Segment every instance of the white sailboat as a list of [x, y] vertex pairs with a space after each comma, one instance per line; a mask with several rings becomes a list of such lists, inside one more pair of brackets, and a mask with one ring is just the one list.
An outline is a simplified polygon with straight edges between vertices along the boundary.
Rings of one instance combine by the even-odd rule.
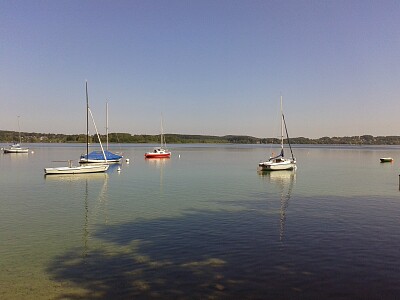
[[[281, 151], [279, 155], [270, 158], [266, 161], [259, 163], [259, 169], [263, 171], [288, 170], [292, 170], [296, 168], [296, 160], [293, 154], [292, 148], [291, 147], [287, 129], [283, 112], [282, 95], [280, 100], [281, 114]], [[284, 148], [283, 137], [284, 133], [283, 131], [285, 127], [285, 129], [289, 147], [291, 152], [291, 158], [284, 158]]]
[[22, 148], [21, 145], [21, 137], [20, 124], [19, 120], [20, 116], [18, 116], [18, 120], [19, 138], [19, 143], [15, 143], [9, 146], [11, 147], [7, 148], [4, 148], [3, 151], [5, 153], [28, 153], [29, 149], [27, 148]]
[[145, 158], [170, 158], [171, 154], [171, 152], [166, 148], [166, 144], [165, 139], [163, 132], [163, 119], [161, 115], [161, 133], [160, 135], [161, 143], [160, 147], [155, 147], [152, 152], [149, 152], [145, 153]]
[[88, 155], [89, 134], [89, 130], [88, 126], [89, 120], [89, 113], [90, 113], [100, 144], [102, 151], [104, 159], [105, 164], [83, 165], [77, 166], [73, 166], [71, 160], [67, 161], [69, 165], [64, 167], [46, 168], [44, 169], [45, 175], [56, 174], [74, 174], [91, 173], [104, 172], [108, 170], [109, 166], [100, 138], [96, 125], [94, 121], [93, 115], [89, 107], [88, 100], [88, 96], [87, 81], [86, 83], [86, 97], [87, 119], [86, 125], [87, 129], [87, 134], [86, 145], [87, 153]]

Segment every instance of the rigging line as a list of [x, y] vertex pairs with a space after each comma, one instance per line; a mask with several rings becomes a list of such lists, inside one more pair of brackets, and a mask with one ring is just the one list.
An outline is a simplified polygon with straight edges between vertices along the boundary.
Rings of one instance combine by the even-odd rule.
[[282, 112], [282, 117], [284, 122], [285, 128], [286, 133], [288, 142], [292, 156], [292, 159], [295, 160], [292, 149], [290, 142], [290, 141], [287, 128], [285, 118], [283, 113]]
[[107, 159], [105, 154], [103, 146], [98, 132], [97, 127], [95, 123], [94, 118], [92, 112], [88, 106], [88, 112], [90, 112], [90, 115], [91, 117], [96, 131], [97, 137], [99, 141], [101, 148], [104, 158], [104, 159], [107, 164]]

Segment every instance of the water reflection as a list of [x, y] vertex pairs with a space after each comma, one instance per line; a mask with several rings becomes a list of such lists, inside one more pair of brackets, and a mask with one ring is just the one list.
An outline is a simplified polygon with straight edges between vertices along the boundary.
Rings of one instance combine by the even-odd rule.
[[14, 162], [27, 161], [29, 157], [30, 156], [28, 152], [24, 152], [26, 153], [2, 153], [2, 155], [4, 159], [8, 159], [9, 161]]
[[286, 219], [286, 214], [293, 188], [296, 176], [295, 169], [290, 171], [284, 171], [262, 172], [260, 170], [259, 174], [262, 178], [266, 178], [270, 183], [274, 185], [279, 189], [280, 199], [280, 241], [284, 240], [285, 227]]
[[163, 190], [163, 185], [164, 169], [166, 165], [170, 163], [170, 158], [146, 158], [145, 160], [149, 166], [154, 167], [157, 169], [159, 169], [160, 175], [160, 192], [164, 191]]
[[55, 181], [65, 182], [84, 181], [98, 181], [105, 180], [109, 177], [107, 173], [83, 173], [81, 174], [53, 174], [50, 176], [44, 176], [45, 180], [50, 182]]
[[[83, 211], [83, 217], [84, 215], [82, 230], [83, 228], [82, 239], [83, 244], [82, 251], [82, 258], [84, 258], [88, 255], [89, 249], [89, 241], [91, 237], [90, 230], [91, 226], [97, 223], [99, 217], [103, 220], [99, 223], [106, 224], [109, 222], [108, 213], [108, 181], [109, 175], [106, 173], [84, 173], [82, 174], [57, 174], [50, 176], [44, 176], [46, 182], [53, 182], [59, 184], [65, 185], [69, 192], [73, 194], [72, 190], [77, 189], [77, 198], [82, 199]], [[91, 205], [90, 203], [90, 199], [96, 199]], [[103, 185], [99, 189], [99, 184]]]
[[[107, 194], [108, 186], [108, 176], [106, 176], [102, 179], [104, 179], [102, 187], [95, 202], [93, 212], [90, 216], [89, 207], [89, 181], [94, 178], [89, 177], [85, 179], [85, 186], [84, 209], [84, 215], [83, 238], [83, 249], [82, 256], [83, 258], [87, 257], [89, 249], [90, 232], [89, 228], [91, 220], [93, 223], [102, 212], [104, 216], [104, 221], [101, 223], [107, 224], [109, 220], [108, 219], [108, 211], [107, 207], [108, 201], [108, 192]], [[107, 175], [106, 173], [101, 175]]]
[[170, 162], [171, 159], [169, 158], [146, 158], [145, 160], [149, 165], [154, 166], [157, 168], [161, 168]]

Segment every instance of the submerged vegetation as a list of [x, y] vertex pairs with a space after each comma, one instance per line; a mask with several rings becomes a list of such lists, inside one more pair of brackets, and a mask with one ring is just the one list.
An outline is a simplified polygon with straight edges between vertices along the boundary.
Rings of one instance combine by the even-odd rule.
[[[221, 136], [201, 135], [173, 134], [165, 134], [166, 141], [170, 144], [199, 143], [219, 143], [242, 144], [280, 144], [279, 138], [259, 138], [250, 136], [232, 135]], [[302, 137], [291, 138], [290, 141], [293, 144], [336, 144], [359, 145], [400, 145], [400, 136], [381, 136], [363, 135], [361, 136], [329, 137], [324, 137], [313, 139]], [[68, 135], [64, 134], [38, 133], [33, 133], [21, 132], [22, 143], [86, 143], [86, 134], [76, 134]], [[134, 135], [127, 133], [109, 133], [109, 143], [159, 143], [160, 139], [160, 135]], [[19, 140], [19, 133], [14, 131], [4, 131], [0, 130], [0, 142], [5, 143], [11, 143]], [[93, 135], [89, 138], [91, 142], [98, 142], [97, 136]], [[104, 143], [106, 139], [105, 135], [100, 135]]]

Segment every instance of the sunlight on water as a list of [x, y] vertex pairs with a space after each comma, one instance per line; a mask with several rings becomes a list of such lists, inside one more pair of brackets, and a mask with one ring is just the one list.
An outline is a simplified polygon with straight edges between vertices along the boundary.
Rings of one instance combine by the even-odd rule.
[[[399, 147], [326, 147], [296, 146], [294, 150], [298, 163], [297, 171], [257, 172], [257, 162], [269, 156], [269, 146], [253, 145], [170, 145], [172, 159], [144, 160], [144, 154], [152, 145], [130, 145], [116, 146], [131, 163], [111, 166], [107, 173], [93, 174], [44, 176], [43, 168], [59, 165], [55, 160], [77, 159], [83, 150], [83, 145], [29, 145], [35, 152], [21, 155], [0, 154], [0, 228], [2, 244], [0, 250], [0, 299], [42, 299], [183, 298], [225, 298], [236, 297], [254, 299], [270, 298], [379, 299], [383, 290], [388, 299], [400, 295], [398, 284], [400, 278], [398, 249], [400, 245], [398, 216], [400, 212], [399, 191]], [[378, 159], [383, 156], [394, 156], [395, 163], [381, 164]]]

